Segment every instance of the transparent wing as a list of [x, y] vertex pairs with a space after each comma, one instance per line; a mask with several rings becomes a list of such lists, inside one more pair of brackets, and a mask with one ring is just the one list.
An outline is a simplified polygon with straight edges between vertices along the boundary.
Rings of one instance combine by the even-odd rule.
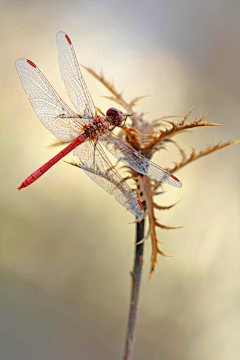
[[45, 127], [55, 136], [60, 140], [66, 142], [74, 140], [79, 134], [81, 130], [82, 121], [77, 114], [72, 111], [65, 102], [61, 99], [45, 77], [35, 64], [29, 60], [25, 59], [18, 59], [16, 62], [16, 68], [23, 87], [30, 100], [31, 104], [37, 115]]
[[94, 141], [96, 142], [86, 140], [83, 144], [79, 145], [74, 151], [73, 154], [79, 157], [81, 164], [81, 168], [85, 171], [87, 175], [107, 192], [111, 195], [113, 195], [116, 200], [134, 215], [138, 218], [142, 217], [144, 212], [137, 198], [133, 192], [117, 171], [115, 169], [107, 157], [98, 141]]
[[69, 97], [72, 103], [77, 110], [80, 115], [85, 119], [94, 119], [96, 115], [95, 112], [95, 107], [93, 101], [83, 78], [80, 70], [73, 46], [71, 41], [67, 34], [63, 32], [57, 32], [57, 45], [59, 61], [60, 68], [62, 79], [63, 80]]
[[174, 176], [168, 172], [141, 155], [134, 149], [123, 140], [114, 134], [107, 131], [100, 136], [99, 139], [102, 143], [116, 158], [124, 163], [133, 169], [140, 173], [148, 176], [153, 179], [166, 183], [172, 186], [178, 187], [182, 187], [181, 182]]

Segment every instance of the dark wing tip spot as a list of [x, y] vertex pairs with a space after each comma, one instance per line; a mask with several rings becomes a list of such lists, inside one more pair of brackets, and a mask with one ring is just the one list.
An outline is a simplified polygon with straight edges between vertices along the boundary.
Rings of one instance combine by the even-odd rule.
[[35, 68], [36, 68], [36, 66], [32, 61], [28, 60], [27, 61], [28, 63]]
[[180, 182], [179, 179], [172, 175], [171, 176], [172, 178], [178, 182]]
[[140, 201], [138, 199], [138, 202], [142, 210], [143, 210], [143, 207]]
[[70, 39], [67, 34], [66, 36], [65, 34], [65, 36], [67, 40], [70, 45], [72, 44]]

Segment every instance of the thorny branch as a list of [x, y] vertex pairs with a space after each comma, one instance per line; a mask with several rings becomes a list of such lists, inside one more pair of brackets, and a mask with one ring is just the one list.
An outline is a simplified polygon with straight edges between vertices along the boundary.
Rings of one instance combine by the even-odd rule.
[[[203, 121], [208, 113], [199, 119], [194, 118], [191, 122], [187, 122], [193, 108], [183, 117], [181, 121], [173, 121], [180, 116], [172, 116], [162, 117], [155, 120], [151, 123], [143, 119], [144, 114], [137, 114], [133, 108], [138, 101], [142, 100], [146, 96], [135, 97], [127, 103], [123, 98], [122, 94], [117, 91], [113, 83], [105, 79], [103, 73], [98, 74], [90, 69], [84, 68], [105, 86], [113, 96], [104, 97], [122, 106], [131, 115], [132, 124], [124, 127], [119, 135], [144, 156], [150, 159], [155, 152], [165, 148], [168, 143], [173, 143], [177, 148], [179, 152], [181, 160], [171, 168], [167, 168], [166, 170], [173, 173], [197, 159], [230, 145], [236, 144], [240, 141], [228, 141], [224, 143], [219, 142], [217, 145], [208, 145], [204, 150], [196, 151], [193, 147], [190, 155], [186, 153], [173, 138], [177, 134], [189, 129], [208, 126], [219, 126], [220, 124], [211, 123], [207, 121]], [[144, 243], [151, 236], [152, 249], [150, 277], [155, 269], [158, 254], [166, 256], [171, 256], [163, 252], [159, 246], [160, 242], [157, 236], [157, 228], [164, 229], [176, 229], [181, 227], [174, 227], [165, 225], [160, 222], [155, 215], [155, 211], [163, 211], [171, 209], [175, 204], [164, 206], [157, 204], [154, 199], [157, 195], [163, 194], [162, 184], [138, 173], [127, 167], [129, 174], [124, 180], [134, 179], [136, 186], [133, 190], [137, 192], [139, 199], [144, 206], [144, 215], [142, 219], [136, 220], [137, 232], [135, 251], [135, 257], [132, 278], [131, 299], [123, 360], [131, 360], [133, 349], [138, 308], [143, 259]], [[144, 237], [144, 225], [147, 217], [149, 221], [149, 226]], [[81, 164], [71, 162], [73, 166], [81, 167]], [[106, 177], [106, 174], [100, 174], [100, 176]], [[102, 110], [96, 109], [102, 114]]]
[[[129, 113], [135, 114], [131, 118], [132, 122], [131, 126], [125, 126], [119, 135], [124, 138], [130, 144], [143, 155], [149, 159], [152, 157], [155, 152], [165, 148], [168, 143], [173, 143], [177, 148], [182, 159], [171, 168], [165, 169], [171, 173], [173, 173], [197, 159], [227, 146], [235, 144], [240, 141], [228, 141], [224, 143], [219, 143], [215, 145], [208, 145], [205, 149], [198, 152], [193, 148], [190, 154], [186, 154], [184, 150], [179, 146], [173, 138], [177, 134], [189, 129], [210, 126], [220, 126], [220, 124], [212, 123], [205, 120], [207, 113], [199, 119], [196, 118], [189, 122], [188, 120], [193, 108], [179, 121], [173, 119], [182, 118], [179, 116], [172, 116], [162, 117], [155, 120], [151, 123], [143, 119], [143, 115], [134, 112], [134, 107], [139, 100], [145, 98], [145, 96], [136, 97], [128, 102], [123, 99], [122, 93], [119, 93], [112, 82], [106, 80], [102, 72], [98, 74], [91, 69], [84, 68], [105, 86], [113, 96], [105, 97], [120, 105]], [[137, 186], [134, 190], [138, 193], [139, 200], [146, 203], [146, 210], [143, 218], [148, 218], [149, 222], [149, 226], [142, 241], [143, 242], [151, 236], [152, 246], [152, 253], [150, 274], [151, 276], [157, 262], [157, 255], [160, 254], [165, 256], [169, 256], [162, 251], [159, 246], [160, 242], [157, 237], [157, 228], [164, 229], [175, 229], [180, 228], [165, 225], [158, 221], [155, 215], [156, 210], [164, 211], [169, 209], [176, 205], [162, 206], [155, 202], [154, 197], [162, 193], [157, 190], [162, 187], [162, 183], [157, 182], [145, 176], [141, 176], [133, 170], [128, 168], [130, 174], [126, 179], [135, 179]]]
[[[125, 343], [124, 354], [123, 360], [130, 360], [132, 353], [134, 345], [135, 336], [135, 332], [137, 317], [139, 302], [139, 295], [140, 291], [141, 277], [143, 261], [144, 244], [143, 241], [140, 245], [140, 242], [144, 236], [144, 232], [145, 218], [141, 221], [136, 223], [136, 234], [135, 257], [133, 269], [131, 273], [132, 278], [131, 295], [129, 314]], [[146, 209], [146, 205], [143, 201], [143, 208]]]
[[182, 159], [178, 164], [177, 162], [173, 168], [167, 168], [166, 170], [172, 173], [178, 170], [184, 166], [195, 160], [196, 160], [204, 156], [214, 152], [230, 145], [232, 145], [236, 144], [240, 142], [240, 140], [236, 140], [238, 141], [228, 141], [224, 143], [220, 142], [218, 144], [214, 145], [211, 144], [207, 145], [205, 149], [198, 152], [193, 148], [192, 149], [191, 153], [187, 155], [183, 150], [179, 148], [180, 154], [181, 152]]

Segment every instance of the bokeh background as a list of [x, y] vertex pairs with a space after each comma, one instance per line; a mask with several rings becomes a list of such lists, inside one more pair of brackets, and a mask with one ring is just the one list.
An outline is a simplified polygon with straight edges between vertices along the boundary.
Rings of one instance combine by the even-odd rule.
[[[112, 78], [118, 90], [123, 91], [127, 101], [136, 96], [147, 95], [151, 97], [139, 103], [137, 110], [147, 112], [145, 118], [150, 120], [167, 115], [184, 115], [195, 104], [192, 117], [200, 117], [209, 110], [208, 121], [224, 124], [220, 127], [197, 129], [178, 137], [180, 144], [188, 151], [193, 147], [200, 149], [211, 141], [240, 139], [240, 3], [236, 1], [135, 1], [72, 1], [25, 1], [1, 0], [0, 22], [1, 32], [1, 113], [1, 215], [0, 360], [56, 359], [61, 360], [89, 359], [121, 359], [129, 304], [130, 280], [134, 246], [134, 225], [127, 224], [134, 219], [130, 214], [78, 169], [61, 162], [32, 186], [18, 193], [17, 188], [28, 175], [56, 154], [56, 148], [49, 147], [55, 140], [52, 134], [43, 127], [32, 109], [15, 70], [15, 60], [25, 56], [36, 63], [63, 99], [70, 105], [59, 71], [55, 36], [62, 29], [71, 36], [80, 63], [99, 71], [103, 70], [107, 78]], [[148, 281], [151, 251], [150, 241], [146, 243], [140, 308], [134, 360], [240, 359], [239, 328], [240, 324], [239, 253], [239, 174], [239, 145], [234, 145], [195, 162], [177, 173], [183, 184], [180, 190], [165, 186], [166, 194], [157, 200], [162, 204], [183, 200], [169, 212], [159, 214], [161, 222], [174, 226], [185, 225], [183, 229], [159, 232], [163, 250], [176, 256], [172, 258], [161, 258], [152, 279]], [[110, 93], [83, 69], [83, 74], [96, 105], [105, 110], [113, 104], [100, 97]], [[158, 164], [166, 165], [179, 159], [177, 152], [169, 154], [165, 152], [154, 159]]]

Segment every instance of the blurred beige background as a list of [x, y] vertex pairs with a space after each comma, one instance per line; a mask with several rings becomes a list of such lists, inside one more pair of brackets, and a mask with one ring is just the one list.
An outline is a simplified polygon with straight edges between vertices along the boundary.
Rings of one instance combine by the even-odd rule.
[[[240, 139], [240, 5], [238, 1], [82, 1], [2, 1], [0, 2], [1, 50], [1, 189], [1, 219], [0, 360], [65, 359], [109, 360], [121, 358], [129, 304], [130, 278], [134, 245], [134, 225], [127, 225], [134, 217], [129, 213], [78, 169], [61, 162], [31, 187], [18, 193], [17, 188], [27, 176], [56, 154], [56, 148], [48, 148], [56, 140], [42, 125], [32, 109], [15, 70], [15, 60], [25, 56], [36, 63], [63, 99], [70, 104], [60, 76], [55, 39], [56, 33], [62, 29], [71, 36], [80, 63], [98, 71], [103, 70], [107, 78], [113, 78], [117, 88], [128, 100], [136, 96], [147, 95], [151, 97], [139, 103], [138, 111], [148, 112], [145, 118], [151, 120], [164, 115], [184, 115], [195, 104], [193, 116], [199, 117], [209, 110], [208, 121], [222, 123], [222, 127], [197, 129], [178, 137], [180, 143], [188, 151], [193, 146], [199, 149], [211, 141]], [[146, 243], [140, 311], [134, 360], [240, 359], [239, 332], [240, 321], [239, 258], [239, 145], [235, 145], [203, 158], [177, 173], [183, 184], [180, 190], [165, 186], [166, 194], [157, 200], [164, 205], [183, 199], [173, 210], [159, 215], [161, 222], [172, 226], [185, 225], [183, 229], [159, 232], [163, 251], [176, 255], [173, 259], [159, 257], [159, 265], [149, 283], [148, 279], [151, 250], [150, 242]], [[105, 110], [113, 104], [99, 96], [110, 94], [83, 69], [83, 74], [96, 105]], [[165, 152], [154, 160], [159, 164], [167, 165], [170, 156]]]

